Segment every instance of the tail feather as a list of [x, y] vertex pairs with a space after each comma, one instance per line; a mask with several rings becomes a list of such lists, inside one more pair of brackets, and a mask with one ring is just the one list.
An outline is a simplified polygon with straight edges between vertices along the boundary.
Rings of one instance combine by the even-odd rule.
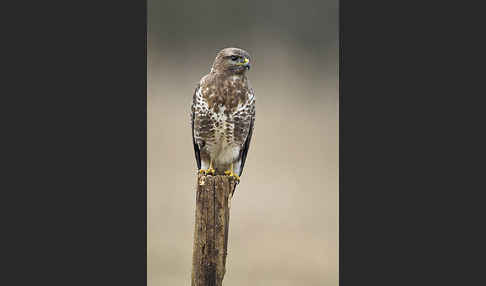
[[234, 185], [232, 192], [229, 194], [228, 201], [228, 208], [231, 208], [231, 201], [233, 197], [236, 187], [238, 184], [238, 183], [237, 181]]

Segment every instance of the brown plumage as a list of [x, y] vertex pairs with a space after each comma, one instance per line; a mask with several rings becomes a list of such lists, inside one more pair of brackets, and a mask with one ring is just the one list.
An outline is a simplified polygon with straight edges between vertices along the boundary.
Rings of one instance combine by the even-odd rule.
[[[210, 72], [201, 79], [194, 93], [191, 111], [191, 121], [193, 141], [196, 160], [198, 168], [202, 172], [217, 174], [226, 174], [234, 176], [238, 179], [242, 172], [249, 148], [255, 119], [255, 102], [254, 93], [246, 76], [246, 72], [250, 67], [250, 56], [246, 51], [236, 48], [227, 48], [220, 51], [215, 59]], [[233, 163], [233, 170], [230, 169]]]

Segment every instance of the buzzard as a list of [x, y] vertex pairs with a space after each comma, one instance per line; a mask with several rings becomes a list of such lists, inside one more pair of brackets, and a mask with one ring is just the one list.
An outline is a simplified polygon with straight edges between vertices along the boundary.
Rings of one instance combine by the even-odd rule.
[[232, 176], [239, 182], [248, 152], [253, 131], [255, 116], [255, 101], [254, 92], [245, 74], [250, 68], [250, 55], [244, 50], [237, 48], [225, 48], [218, 53], [208, 74], [202, 77], [194, 92], [191, 110], [191, 117], [192, 135], [196, 161], [199, 173]]

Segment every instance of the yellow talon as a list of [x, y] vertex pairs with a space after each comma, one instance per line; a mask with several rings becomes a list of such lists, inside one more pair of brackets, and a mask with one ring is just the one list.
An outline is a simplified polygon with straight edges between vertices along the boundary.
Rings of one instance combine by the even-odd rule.
[[201, 174], [206, 174], [204, 175], [210, 174], [214, 175], [215, 174], [215, 170], [212, 165], [212, 159], [210, 162], [210, 165], [208, 169], [200, 169], [199, 172]]
[[226, 176], [227, 175], [231, 177], [233, 177], [238, 181], [240, 181], [240, 177], [236, 174], [233, 171], [233, 164], [231, 164], [231, 166], [230, 170], [228, 170], [224, 172]]
[[201, 174], [205, 174], [205, 175], [209, 174], [214, 175], [215, 173], [215, 169], [211, 168], [207, 169], [200, 169], [198, 172]]

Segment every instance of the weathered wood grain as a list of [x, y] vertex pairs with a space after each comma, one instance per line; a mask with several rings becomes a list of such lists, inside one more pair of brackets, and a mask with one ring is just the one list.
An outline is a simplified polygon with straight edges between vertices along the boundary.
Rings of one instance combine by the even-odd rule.
[[191, 286], [221, 286], [225, 271], [225, 267], [227, 252], [228, 233], [229, 221], [229, 199], [234, 189], [236, 181], [231, 177], [225, 176], [215, 176], [198, 174], [197, 180], [195, 224], [193, 254], [193, 260], [191, 280]]

